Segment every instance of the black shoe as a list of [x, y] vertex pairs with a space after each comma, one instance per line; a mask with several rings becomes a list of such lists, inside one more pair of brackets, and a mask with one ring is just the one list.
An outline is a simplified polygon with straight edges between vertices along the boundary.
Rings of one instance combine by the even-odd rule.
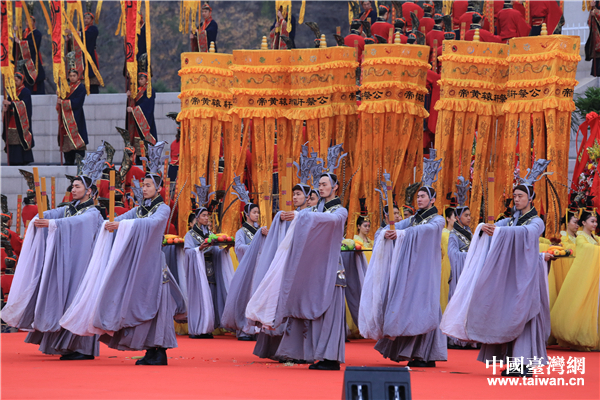
[[521, 371], [516, 371], [508, 372], [508, 368], [504, 370], [501, 372], [501, 376], [509, 376], [520, 377], [533, 376], [532, 372], [529, 371], [528, 368], [523, 367], [523, 373], [519, 372]]
[[191, 335], [190, 333], [189, 338], [194, 339], [212, 339], [214, 338], [212, 333], [207, 333], [209, 334]]
[[309, 366], [309, 369], [318, 370], [340, 370], [340, 363], [337, 361], [327, 360], [323, 360]]
[[62, 356], [61, 355], [60, 360], [93, 360], [96, 358], [92, 355], [88, 355], [77, 352], [73, 352]]
[[236, 339], [239, 341], [253, 341], [253, 337], [251, 336], [241, 336]]
[[[293, 363], [296, 364], [307, 364], [309, 363], [305, 360], [298, 359], [289, 360]], [[339, 363], [338, 366], [339, 368]]]
[[149, 365], [149, 361], [154, 358], [157, 352], [157, 348], [151, 348], [146, 350], [146, 353], [143, 358], [140, 359], [136, 361], [135, 365]]
[[166, 352], [166, 348], [157, 348], [156, 351], [155, 356], [151, 359], [148, 360], [146, 365], [168, 365]]
[[436, 365], [435, 361], [426, 361], [428, 362], [421, 360], [410, 360], [407, 365], [408, 367], [419, 368], [432, 368], [436, 367]]

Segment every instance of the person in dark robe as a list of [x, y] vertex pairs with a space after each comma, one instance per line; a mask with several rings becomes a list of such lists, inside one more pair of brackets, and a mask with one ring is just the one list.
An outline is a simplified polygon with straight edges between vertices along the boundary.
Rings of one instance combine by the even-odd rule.
[[415, 215], [396, 224], [395, 229], [390, 230], [391, 224], [387, 226], [384, 233], [376, 237], [374, 250], [364, 283], [361, 298], [359, 317], [359, 327], [361, 334], [365, 337], [379, 340], [375, 347], [383, 356], [397, 362], [408, 361], [408, 367], [436, 367], [436, 361], [447, 361], [446, 341], [438, 327], [442, 316], [440, 304], [441, 260], [441, 251], [431, 251], [441, 248], [441, 238], [444, 221], [435, 207], [436, 193], [432, 186], [440, 170], [441, 159], [437, 160], [435, 149], [430, 149], [429, 158], [424, 159], [423, 178], [423, 185], [417, 193], [417, 202], [418, 210]]
[[57, 98], [57, 103], [56, 108], [59, 115], [59, 127], [58, 142], [60, 149], [64, 154], [66, 165], [74, 165], [77, 154], [84, 156], [88, 138], [85, 115], [83, 107], [86, 96], [86, 90], [80, 79], [80, 72], [70, 63], [70, 69], [68, 74], [70, 90], [65, 99]]
[[[148, 72], [140, 72], [138, 75], [138, 91], [135, 97], [135, 107], [127, 107], [128, 117], [129, 118], [133, 117], [136, 123], [136, 132], [138, 137], [152, 143], [156, 143], [157, 137], [157, 133], [154, 115], [156, 93], [153, 89], [150, 97], [147, 96], [147, 92]], [[134, 144], [135, 136], [131, 138], [131, 144]], [[131, 97], [131, 92], [128, 89], [127, 96]]]
[[201, 176], [199, 185], [194, 192], [199, 207], [196, 213], [196, 222], [190, 231], [186, 234], [184, 247], [187, 284], [187, 295], [189, 307], [188, 316], [188, 325], [189, 337], [193, 339], [213, 339], [213, 330], [222, 327], [221, 321], [229, 288], [233, 275], [233, 265], [229, 253], [230, 245], [223, 248], [206, 241], [212, 234], [209, 228], [209, 211], [207, 207], [211, 196], [210, 185], [206, 184], [205, 178]]
[[7, 154], [8, 165], [27, 165], [34, 162], [33, 152], [32, 150], [35, 144], [31, 129], [32, 123], [32, 108], [31, 93], [29, 89], [25, 87], [24, 82], [25, 78], [23, 72], [15, 72], [15, 82], [17, 99], [7, 99], [3, 100], [3, 117], [9, 122], [4, 124], [2, 137], [5, 143], [4, 150]]
[[390, 41], [389, 36], [390, 30], [394, 31], [394, 26], [388, 22], [389, 16], [389, 7], [380, 4], [379, 9], [379, 15], [376, 22], [372, 24], [371, 29], [373, 35], [378, 35], [386, 39], [389, 44]]
[[465, 40], [472, 41], [475, 35], [476, 29], [479, 29], [480, 42], [502, 43], [502, 39], [487, 30], [482, 29], [481, 22], [482, 16], [478, 13], [474, 13], [472, 17], [472, 22], [468, 30], [465, 35]]
[[402, 5], [402, 16], [406, 24], [406, 32], [411, 32], [413, 28], [412, 23], [411, 12], [414, 12], [416, 15], [418, 20], [422, 19], [424, 15], [423, 9], [413, 1], [405, 1]]
[[563, 14], [561, 8], [556, 0], [538, 0], [534, 1], [530, 1], [529, 3], [532, 26], [529, 36], [538, 36], [541, 34], [542, 24], [546, 23], [548, 35], [554, 34]]
[[544, 224], [532, 203], [535, 197], [534, 183], [541, 178], [550, 161], [541, 159], [536, 161], [525, 178], [520, 178], [518, 184], [513, 190], [515, 209], [513, 216], [492, 224], [480, 224], [473, 235], [461, 278], [447, 307], [441, 325], [442, 331], [447, 335], [462, 341], [483, 343], [477, 360], [491, 366], [498, 362], [506, 362], [507, 368], [501, 375], [520, 376], [533, 375], [526, 366], [534, 359], [537, 365], [547, 364], [546, 343], [550, 335], [550, 312], [548, 292], [547, 262], [554, 257], [549, 254], [539, 252], [539, 238], [544, 230]]
[[370, 20], [372, 24], [377, 20], [377, 12], [372, 6], [372, 5], [371, 1], [361, 1], [361, 5], [363, 9], [363, 12], [359, 15], [359, 20], [364, 21]]
[[33, 30], [30, 30], [29, 27], [26, 28], [23, 36], [25, 41], [27, 41], [32, 60], [37, 72], [37, 76], [32, 85], [27, 80], [24, 85], [30, 90], [32, 95], [45, 94], [45, 85], [44, 83], [46, 76], [41, 53], [41, 44], [43, 36], [41, 32], [36, 27], [36, 18], [31, 14], [31, 21]]
[[360, 20], [353, 20], [350, 25], [350, 34], [344, 38], [344, 43], [346, 46], [354, 48], [355, 46], [355, 41], [359, 42], [358, 43], [358, 56], [359, 64], [362, 60], [362, 53], [364, 49], [365, 43], [365, 39], [362, 33], [362, 25]]
[[72, 195], [75, 200], [66, 206], [44, 212], [42, 220], [34, 217], [24, 243], [7, 305], [2, 311], [2, 317], [9, 325], [30, 331], [24, 342], [40, 345], [39, 350], [45, 354], [61, 354], [61, 360], [91, 360], [98, 355], [98, 344], [97, 337], [78, 334], [60, 326], [60, 320], [75, 299], [77, 290], [87, 270], [102, 219], [101, 215], [94, 205], [93, 198], [97, 191], [95, 183], [101, 174], [103, 146], [96, 151], [89, 153], [84, 160], [83, 173], [73, 179]]
[[592, 61], [592, 68], [591, 75], [596, 77], [600, 76], [600, 1], [595, 1], [594, 5], [590, 13], [588, 20], [588, 25], [590, 29], [590, 33], [585, 46], [585, 57], [586, 61]]
[[[206, 40], [207, 52], [210, 47], [211, 42], [214, 42], [215, 46], [215, 52], [217, 52], [217, 45], [218, 25], [216, 21], [212, 19], [212, 9], [207, 2], [202, 5], [201, 12], [203, 22], [201, 27], [199, 27], [199, 32], [206, 35]], [[190, 34], [191, 46], [191, 51], [196, 52], [201, 51], [198, 40], [198, 32]]]
[[497, 34], [505, 44], [510, 39], [514, 37], [521, 37], [528, 36], [531, 29], [530, 25], [525, 20], [525, 19], [521, 13], [513, 8], [512, 2], [509, 0], [505, 0], [503, 10], [498, 13], [498, 17]]

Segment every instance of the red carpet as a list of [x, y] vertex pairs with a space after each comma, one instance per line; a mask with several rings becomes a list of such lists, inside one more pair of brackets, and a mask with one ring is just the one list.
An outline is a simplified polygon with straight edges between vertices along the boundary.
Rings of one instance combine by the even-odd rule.
[[[57, 357], [40, 354], [36, 346], [23, 343], [26, 333], [1, 334], [2, 356], [2, 399], [244, 399], [341, 399], [343, 371], [309, 371], [306, 365], [287, 366], [262, 360], [252, 355], [254, 342], [240, 342], [230, 335], [217, 337], [212, 340], [194, 340], [179, 336], [179, 348], [168, 351], [170, 366], [135, 366], [130, 357], [144, 354], [112, 350], [101, 344], [101, 355], [93, 361], [59, 361]], [[497, 387], [489, 386], [486, 378], [493, 377], [491, 369], [486, 370], [485, 365], [476, 361], [477, 350], [449, 350], [449, 362], [438, 362], [437, 368], [411, 371], [413, 399], [600, 399], [600, 354], [573, 352], [554, 348], [548, 351], [550, 356], [585, 357], [585, 371], [584, 375], [563, 374], [567, 383], [571, 377], [584, 377], [584, 386], [519, 386]], [[346, 365], [358, 366], [396, 367], [405, 365], [384, 360], [373, 348], [374, 342], [369, 340], [354, 340], [346, 345]], [[540, 377], [561, 377], [557, 373]]]

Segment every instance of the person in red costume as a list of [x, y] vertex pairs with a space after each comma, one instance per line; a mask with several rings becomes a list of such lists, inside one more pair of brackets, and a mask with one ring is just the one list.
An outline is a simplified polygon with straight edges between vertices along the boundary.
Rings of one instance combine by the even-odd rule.
[[528, 36], [531, 29], [530, 25], [525, 20], [521, 13], [513, 8], [511, 0], [506, 0], [504, 4], [504, 9], [498, 13], [498, 19], [497, 34], [501, 39], [503, 43], [514, 37], [519, 37]]
[[[470, 25], [471, 25], [473, 16], [477, 14], [481, 16], [480, 14], [476, 12], [474, 6], [470, 5], [469, 4], [467, 13], [463, 14], [459, 19], [459, 23], [460, 27], [464, 21], [466, 28], [466, 30], [468, 30]], [[484, 20], [482, 27], [482, 29], [489, 31], [490, 31], [490, 27], [489, 22], [490, 21]]]
[[423, 147], [430, 147], [434, 141], [438, 115], [438, 111], [434, 109], [436, 104], [440, 97], [440, 87], [438, 83], [442, 75], [431, 70], [427, 70], [427, 77], [426, 86], [428, 90], [429, 104], [428, 110], [430, 115], [427, 119], [427, 128], [424, 132], [423, 141]]
[[455, 32], [460, 30], [460, 17], [466, 13], [469, 5], [467, 0], [457, 0], [452, 3], [452, 10], [453, 28]]
[[419, 28], [422, 32], [423, 27], [425, 27], [425, 35], [431, 32], [436, 23], [435, 22], [433, 16], [433, 11], [434, 9], [432, 4], [426, 3], [423, 6], [424, 13], [423, 17], [419, 21]]
[[119, 216], [130, 210], [127, 203], [123, 202], [124, 194], [122, 190], [120, 189], [116, 189], [115, 192], [115, 213], [118, 217]]
[[360, 20], [352, 20], [350, 27], [350, 34], [344, 38], [344, 43], [346, 46], [354, 48], [354, 42], [358, 40], [358, 57], [359, 63], [362, 59], [362, 53], [364, 49], [365, 44], [365, 40], [363, 36], [361, 31], [362, 25]]
[[444, 39], [444, 34], [442, 24], [442, 14], [435, 14], [434, 19], [435, 24], [431, 31], [426, 34], [426, 44], [433, 48], [433, 44], [434, 40], [437, 40], [437, 44], [439, 47]]
[[[400, 34], [400, 39], [402, 44], [406, 44], [407, 42], [407, 37], [404, 33], [405, 21], [401, 18], [399, 18], [394, 21], [394, 26], [395, 32], [393, 33], [399, 32]], [[394, 39], [394, 37], [388, 42], [392, 43]]]
[[389, 36], [390, 28], [393, 32], [394, 27], [391, 23], [387, 22], [389, 17], [389, 7], [380, 4], [379, 9], [379, 16], [376, 22], [372, 25], [371, 30], [373, 35], [378, 35], [384, 38], [389, 42]]
[[5, 229], [5, 233], [9, 238], [10, 244], [13, 251], [17, 257], [20, 255], [21, 250], [23, 241], [16, 233], [10, 229], [12, 225], [12, 219], [13, 215], [8, 209], [7, 202], [7, 198], [5, 195], [1, 195], [2, 197], [1, 202], [2, 204], [0, 216], [2, 224]]
[[465, 35], [465, 40], [469, 41], [473, 40], [476, 29], [479, 29], [480, 41], [485, 42], [502, 43], [502, 39], [499, 37], [484, 29], [481, 29], [481, 22], [482, 18], [480, 14], [475, 13], [472, 18], [472, 23], [470, 26], [470, 30], [467, 31]]
[[406, 1], [402, 6], [402, 16], [405, 21], [406, 25], [406, 32], [412, 31], [412, 25], [411, 12], [415, 12], [418, 20], [424, 17], [424, 10], [412, 1]]
[[563, 14], [561, 8], [555, 0], [537, 0], [529, 2], [532, 25], [530, 36], [539, 36], [541, 33], [542, 24], [546, 23], [548, 35], [552, 35], [554, 32]]

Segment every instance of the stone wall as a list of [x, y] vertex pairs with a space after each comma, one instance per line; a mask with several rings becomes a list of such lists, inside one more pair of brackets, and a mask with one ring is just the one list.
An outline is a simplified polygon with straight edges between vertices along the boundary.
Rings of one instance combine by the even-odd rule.
[[[106, 140], [117, 150], [115, 161], [120, 162], [124, 145], [121, 137], [115, 128], [117, 126], [125, 128], [126, 94], [94, 94], [86, 97], [84, 108], [89, 141], [88, 149], [94, 149]], [[32, 100], [33, 111], [32, 120], [32, 130], [35, 140], [34, 155], [35, 165], [60, 165], [60, 155], [57, 137], [58, 129], [58, 115], [56, 111], [56, 95], [33, 95]], [[158, 140], [164, 140], [170, 143], [174, 140], [176, 131], [176, 123], [165, 115], [169, 112], [180, 112], [180, 101], [177, 97], [178, 93], [170, 92], [168, 93], [157, 93], [155, 108], [155, 118], [157, 130]], [[6, 166], [6, 154], [2, 152], [1, 163]]]

